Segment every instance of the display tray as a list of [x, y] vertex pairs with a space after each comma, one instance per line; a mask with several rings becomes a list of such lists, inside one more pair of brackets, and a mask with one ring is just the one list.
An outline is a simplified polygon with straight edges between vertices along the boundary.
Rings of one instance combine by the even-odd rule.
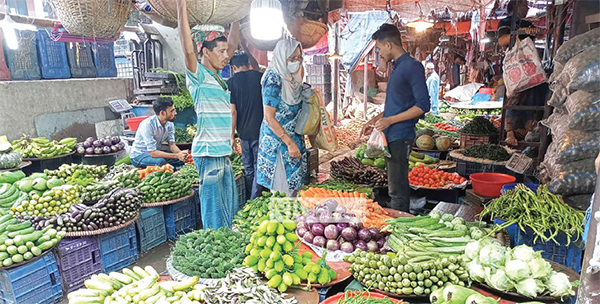
[[183, 201], [192, 197], [195, 193], [196, 192], [192, 189], [190, 194], [186, 196], [173, 200], [161, 202], [150, 203], [146, 203], [142, 204], [143, 209], [144, 208], [147, 208], [163, 206], [177, 203]]
[[30, 161], [22, 161], [20, 165], [17, 167], [8, 169], [4, 169], [0, 170], [0, 173], [5, 172], [14, 171], [19, 170], [28, 166], [32, 164], [32, 162]]
[[[558, 303], [562, 302], [560, 297], [554, 297], [547, 295], [539, 296], [535, 298], [530, 298], [511, 291], [504, 291], [498, 290], [484, 283], [473, 282], [474, 285], [488, 291], [494, 295], [496, 295], [504, 299], [519, 302], [532, 301], [536, 301], [552, 303]], [[579, 274], [573, 270], [565, 266], [550, 260], [545, 260], [550, 263], [554, 271], [561, 272], [565, 273], [569, 278], [571, 282], [579, 279]], [[577, 294], [577, 289], [578, 288], [574, 287], [575, 294]]]
[[0, 267], [0, 271], [8, 270], [25, 264], [35, 261], [45, 256], [47, 253], [52, 252], [53, 252], [54, 248], [59, 244], [57, 242], [57, 244], [46, 250], [40, 255], [39, 256], [35, 256], [31, 259], [27, 260], [23, 260], [22, 262], [18, 263], [13, 263], [12, 265], [5, 267]]
[[[485, 164], [493, 165], [504, 166], [506, 165], [507, 161], [500, 162], [487, 159], [468, 157], [462, 153], [466, 150], [462, 149], [457, 149], [459, 150], [454, 150], [449, 153], [449, 156], [455, 159], [462, 160], [462, 161], [478, 163]], [[512, 154], [514, 151], [505, 148], [509, 154]]]
[[384, 290], [375, 289], [371, 289], [378, 293], [380, 293], [387, 296], [391, 298], [402, 300], [403, 299], [409, 299], [413, 302], [420, 303], [427, 303], [429, 298], [429, 296], [424, 294], [422, 295], [410, 294], [398, 294], [382, 291]]
[[67, 232], [65, 237], [71, 238], [84, 237], [98, 235], [112, 232], [129, 226], [135, 223], [135, 221], [139, 218], [140, 214], [138, 213], [136, 216], [124, 223], [116, 226], [89, 231], [85, 231]]
[[359, 297], [366, 299], [383, 299], [387, 297], [393, 302], [398, 303], [402, 303], [402, 300], [393, 298], [382, 293], [377, 292], [361, 291], [356, 291], [348, 294], [350, 296], [346, 298], [346, 294], [344, 293], [337, 294], [328, 298], [324, 300], [321, 304], [336, 304], [343, 299]]
[[44, 161], [48, 160], [57, 159], [73, 155], [74, 153], [75, 155], [75, 151], [71, 151], [71, 152], [66, 154], [60, 155], [54, 156], [56, 157], [46, 158], [22, 158], [22, 161], [28, 161], [32, 162], [37, 161]]
[[[335, 271], [337, 276], [336, 279], [327, 284], [323, 285], [314, 283], [311, 283], [311, 287], [320, 288], [332, 286], [342, 282], [350, 278], [352, 275], [349, 271], [350, 263], [344, 262], [327, 262], [331, 269]], [[298, 253], [301, 254], [304, 252], [309, 252], [313, 254], [312, 262], [316, 262], [320, 257], [309, 247], [305, 243], [300, 243]], [[307, 283], [301, 283], [300, 286], [307, 286]]]

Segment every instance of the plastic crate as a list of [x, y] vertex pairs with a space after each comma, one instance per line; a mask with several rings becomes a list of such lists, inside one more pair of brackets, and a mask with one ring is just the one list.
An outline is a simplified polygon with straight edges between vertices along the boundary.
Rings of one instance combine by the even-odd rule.
[[139, 244], [138, 248], [141, 253], [146, 252], [155, 247], [167, 241], [164, 216], [162, 207], [155, 207], [153, 208], [143, 208], [141, 212], [140, 217], [136, 222], [136, 225]]
[[474, 173], [488, 172], [501, 173], [511, 174], [511, 171], [504, 166], [478, 163], [462, 161], [463, 160], [456, 160], [457, 162], [456, 168], [456, 172], [460, 175], [468, 179], [470, 175]]
[[109, 43], [92, 43], [92, 51], [94, 62], [96, 69], [96, 77], [117, 77], [117, 70], [115, 60], [114, 50], [114, 46], [113, 41]]
[[329, 60], [328, 55], [314, 55], [312, 59], [314, 65], [322, 65], [329, 64]]
[[96, 77], [96, 69], [95, 67], [91, 49], [91, 43], [82, 43], [70, 42], [66, 44], [69, 64], [71, 71], [71, 76], [74, 78], [92, 78]]
[[460, 149], [465, 149], [475, 145], [493, 143], [497, 143], [498, 141], [498, 135], [480, 135], [462, 134], [461, 132], [460, 137]]
[[63, 291], [66, 293], [76, 290], [84, 286], [84, 281], [94, 274], [100, 273], [102, 269], [98, 238], [94, 237], [84, 237], [86, 238], [67, 239], [63, 239], [58, 245], [56, 252], [57, 262], [61, 275]]
[[102, 260], [102, 272], [107, 273], [114, 271], [118, 271], [136, 262], [138, 258], [138, 246], [136, 238], [136, 233], [134, 224], [113, 232], [99, 236], [100, 249]]
[[36, 33], [38, 54], [41, 70], [42, 79], [61, 79], [70, 78], [71, 74], [69, 67], [65, 43], [64, 42], [54, 41], [50, 38], [46, 29], [39, 29]]
[[0, 39], [0, 81], [6, 81], [10, 80], [10, 71], [7, 65], [7, 63], [5, 57], [4, 49], [3, 44], [3, 39]]
[[307, 69], [308, 75], [329, 75], [331, 72], [331, 65], [329, 64], [314, 64], [310, 65], [307, 65]]
[[0, 304], [50, 304], [59, 302], [63, 295], [59, 271], [54, 254], [50, 252], [42, 257], [29, 263], [7, 270], [0, 272]]
[[17, 50], [12, 50], [5, 46], [5, 55], [8, 67], [10, 71], [11, 80], [37, 80], [41, 79], [41, 71], [38, 60], [38, 54], [36, 45], [37, 43], [35, 32], [31, 31], [21, 31], [15, 30], [15, 33], [19, 42], [19, 46]]
[[174, 204], [163, 206], [164, 217], [167, 239], [172, 240], [176, 240], [178, 236], [192, 231], [196, 229], [196, 217], [195, 213], [194, 200], [191, 198]]
[[[512, 184], [508, 184], [503, 186], [501, 190], [502, 195], [503, 194], [508, 191], [512, 190], [520, 183], [514, 183]], [[537, 191], [538, 187], [540, 186], [539, 184], [527, 183], [521, 183], [523, 184], [533, 191]]]
[[[506, 227], [510, 238], [511, 248], [523, 244], [531, 247], [536, 251], [542, 251], [542, 257], [564, 265], [574, 270], [579, 273], [581, 270], [583, 254], [583, 245], [581, 241], [573, 242], [568, 246], [558, 245], [552, 241], [548, 242], [543, 242], [538, 238], [534, 245], [535, 234], [526, 227], [526, 231], [523, 231], [515, 224]], [[555, 237], [559, 244], [566, 244], [566, 235], [559, 233], [559, 235]], [[499, 219], [494, 219], [494, 223], [499, 224], [505, 223], [504, 221]]]
[[240, 209], [242, 209], [246, 202], [246, 185], [244, 175], [243, 175], [236, 177], [236, 188], [238, 196], [238, 205]]
[[320, 84], [330, 84], [331, 82], [331, 75], [329, 74], [325, 74], [327, 75], [309, 75], [308, 78], [308, 83], [312, 85], [313, 84], [319, 85]]

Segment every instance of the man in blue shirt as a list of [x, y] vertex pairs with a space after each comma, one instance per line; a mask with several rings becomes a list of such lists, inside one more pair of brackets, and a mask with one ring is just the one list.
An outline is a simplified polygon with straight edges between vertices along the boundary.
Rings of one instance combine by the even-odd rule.
[[435, 68], [434, 63], [430, 62], [426, 64], [426, 74], [427, 78], [426, 83], [430, 98], [431, 104], [431, 110], [433, 114], [438, 115], [439, 97], [440, 83], [440, 79], [439, 75], [435, 72]]
[[382, 131], [387, 140], [389, 152], [392, 157], [387, 158], [388, 188], [391, 199], [390, 207], [397, 210], [409, 212], [410, 192], [408, 177], [408, 159], [415, 136], [415, 125], [420, 117], [430, 110], [430, 100], [425, 81], [425, 72], [422, 64], [407, 53], [402, 46], [401, 35], [399, 31], [393, 24], [383, 24], [373, 35], [382, 60], [386, 62], [393, 62], [393, 70], [388, 81], [387, 94], [383, 113], [375, 117], [363, 127], [362, 134], [368, 133], [374, 125], [376, 130]]
[[[181, 151], [175, 143], [173, 119], [174, 120], [177, 114], [172, 100], [169, 98], [159, 98], [153, 102], [153, 108], [156, 114], [147, 118], [141, 122], [136, 133], [134, 144], [130, 152], [131, 163], [138, 168], [144, 168], [148, 166], [161, 166], [169, 163], [176, 168], [181, 167], [187, 160], [189, 156], [188, 151]], [[163, 142], [167, 142], [171, 153], [159, 150]]]

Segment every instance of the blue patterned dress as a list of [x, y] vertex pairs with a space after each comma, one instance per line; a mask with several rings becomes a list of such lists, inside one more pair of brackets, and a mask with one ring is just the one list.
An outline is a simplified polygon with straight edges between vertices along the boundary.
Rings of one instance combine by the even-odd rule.
[[308, 167], [308, 155], [305, 147], [304, 136], [295, 133], [296, 122], [298, 114], [301, 108], [301, 103], [291, 106], [282, 101], [281, 95], [282, 89], [282, 80], [280, 75], [273, 71], [268, 71], [266, 74], [262, 84], [263, 104], [276, 108], [276, 112], [275, 117], [287, 133], [297, 145], [300, 151], [301, 157], [300, 159], [290, 157], [287, 146], [273, 131], [265, 120], [263, 121], [260, 132], [259, 146], [259, 150], [257, 162], [257, 183], [272, 190], [276, 169], [278, 155], [281, 154], [283, 164], [285, 168], [289, 190], [293, 191], [298, 189], [306, 182]]

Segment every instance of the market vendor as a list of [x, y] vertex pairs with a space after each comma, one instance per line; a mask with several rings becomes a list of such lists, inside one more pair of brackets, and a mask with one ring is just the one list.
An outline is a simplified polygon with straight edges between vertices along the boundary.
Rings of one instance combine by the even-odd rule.
[[[137, 130], [134, 143], [130, 153], [130, 158], [133, 165], [139, 168], [144, 168], [148, 166], [161, 166], [169, 163], [176, 169], [180, 168], [188, 160], [189, 154], [189, 150], [181, 151], [175, 143], [175, 129], [173, 121], [177, 115], [173, 101], [169, 98], [162, 97], [153, 102], [153, 108], [156, 115], [151, 116], [142, 121]], [[160, 149], [163, 142], [167, 142], [169, 147], [170, 152], [161, 151]]]
[[509, 47], [511, 35], [511, 27], [514, 17], [515, 21], [515, 26], [514, 31], [519, 31], [519, 39], [522, 40], [532, 35], [538, 31], [531, 22], [522, 19], [526, 17], [529, 9], [527, 2], [527, 0], [511, 0], [506, 7], [509, 15], [498, 23], [498, 44], [503, 47]]
[[219, 71], [225, 67], [238, 47], [239, 37], [239, 23], [232, 23], [229, 40], [219, 32], [209, 32], [202, 35], [202, 41], [198, 50], [202, 59], [199, 65], [196, 54], [196, 47], [192, 39], [185, 0], [177, 0], [179, 33], [185, 56], [186, 76], [187, 85], [194, 103], [197, 119], [197, 132], [192, 145], [192, 156], [199, 173], [200, 185], [200, 200], [203, 229], [212, 228], [216, 229], [224, 226], [231, 227], [234, 215], [237, 211], [239, 206], [235, 178], [229, 156], [232, 152], [231, 140], [232, 118], [229, 90], [227, 84], [219, 75]]
[[388, 83], [384, 112], [370, 120], [363, 128], [361, 135], [369, 133], [373, 126], [384, 134], [387, 140], [389, 152], [391, 156], [387, 158], [388, 187], [391, 199], [390, 207], [397, 210], [409, 212], [410, 199], [410, 192], [408, 176], [408, 159], [415, 136], [415, 126], [420, 117], [430, 110], [430, 98], [426, 84], [424, 66], [403, 49], [400, 31], [392, 24], [383, 24], [372, 36], [380, 53], [382, 60], [386, 62], [393, 61], [394, 69], [391, 74]]

